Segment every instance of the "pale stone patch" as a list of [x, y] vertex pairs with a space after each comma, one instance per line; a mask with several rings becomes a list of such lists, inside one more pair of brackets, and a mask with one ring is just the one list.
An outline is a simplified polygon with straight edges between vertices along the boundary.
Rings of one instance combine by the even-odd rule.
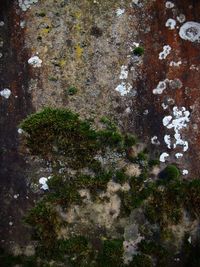
[[141, 168], [140, 170], [139, 165], [133, 163], [126, 166], [125, 174], [129, 176], [131, 176], [138, 177], [141, 173]]

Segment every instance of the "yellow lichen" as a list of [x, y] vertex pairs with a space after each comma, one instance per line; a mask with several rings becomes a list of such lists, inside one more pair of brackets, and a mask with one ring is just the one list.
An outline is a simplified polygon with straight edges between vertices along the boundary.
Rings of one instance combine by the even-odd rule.
[[81, 58], [83, 53], [83, 48], [79, 45], [81, 44], [77, 44], [75, 47], [75, 53], [77, 58], [80, 59]]

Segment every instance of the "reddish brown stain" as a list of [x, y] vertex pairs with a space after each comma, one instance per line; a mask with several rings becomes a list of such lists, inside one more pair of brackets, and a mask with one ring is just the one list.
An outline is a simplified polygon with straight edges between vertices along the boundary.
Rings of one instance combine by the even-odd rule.
[[[144, 136], [148, 143], [150, 143], [150, 138], [155, 135], [159, 137], [159, 139], [162, 143], [159, 148], [151, 148], [156, 151], [158, 149], [159, 153], [164, 152], [172, 153], [168, 150], [163, 140], [164, 135], [168, 133], [162, 124], [162, 118], [167, 115], [171, 115], [173, 106], [186, 107], [191, 113], [191, 120], [187, 128], [182, 132], [183, 139], [189, 141], [189, 150], [185, 152], [183, 158], [178, 160], [174, 157], [170, 157], [170, 161], [178, 164], [181, 169], [188, 169], [191, 177], [198, 177], [200, 170], [200, 164], [198, 164], [200, 157], [199, 147], [200, 143], [200, 135], [199, 131], [193, 129], [194, 123], [197, 123], [199, 130], [200, 124], [199, 116], [200, 114], [200, 108], [197, 104], [200, 99], [199, 71], [191, 70], [191, 64], [199, 67], [200, 51], [200, 44], [181, 39], [179, 35], [179, 29], [172, 30], [171, 30], [164, 25], [169, 17], [174, 19], [181, 13], [186, 16], [186, 21], [193, 21], [200, 22], [200, 2], [187, 0], [179, 1], [173, 1], [176, 6], [172, 9], [165, 8], [165, 1], [161, 1], [157, 0], [143, 11], [146, 15], [146, 21], [141, 21], [140, 35], [140, 39], [145, 48], [144, 62], [142, 70], [143, 74], [137, 84], [138, 90], [138, 97], [136, 103], [139, 103], [138, 110], [142, 113], [144, 109], [148, 109], [150, 113], [146, 116], [142, 116], [138, 119], [136, 129], [139, 135]], [[151, 92], [158, 85], [159, 81], [167, 79], [179, 79], [183, 85], [181, 89], [167, 89], [160, 95], [155, 95]], [[163, 49], [163, 45], [170, 45], [172, 49], [170, 54], [163, 60], [159, 60], [159, 54]], [[166, 97], [173, 98], [176, 103], [168, 109], [164, 111], [161, 105]], [[182, 64], [178, 67], [169, 67], [170, 61], [178, 61], [181, 60]], [[143, 31], [150, 25], [150, 30], [147, 34]], [[177, 22], [180, 29], [181, 24]]]

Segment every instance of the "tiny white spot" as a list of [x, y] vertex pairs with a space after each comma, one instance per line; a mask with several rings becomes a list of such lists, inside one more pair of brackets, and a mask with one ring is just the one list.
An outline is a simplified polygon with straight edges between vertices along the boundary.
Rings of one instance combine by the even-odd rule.
[[165, 162], [167, 157], [169, 157], [169, 154], [165, 152], [164, 152], [160, 155], [160, 159], [158, 159], [162, 162]]
[[174, 67], [178, 67], [183, 63], [180, 61], [177, 62], [171, 61], [169, 65], [172, 67], [172, 66]]
[[172, 1], [168, 1], [165, 3], [165, 7], [169, 9], [173, 8], [174, 7], [174, 3], [170, 2]]
[[178, 16], [177, 17], [178, 22], [182, 23], [185, 22], [186, 18], [184, 14], [181, 14]]
[[188, 170], [184, 169], [182, 172], [183, 175], [187, 175], [189, 173]]
[[130, 92], [132, 88], [132, 87], [129, 83], [123, 82], [122, 83], [118, 85], [115, 89], [117, 91], [123, 96], [124, 96]]
[[18, 134], [23, 134], [25, 132], [20, 128], [16, 131], [18, 131]]
[[2, 90], [1, 89], [0, 94], [1, 96], [7, 99], [9, 98], [11, 94], [11, 90], [7, 88], [6, 88]]
[[171, 47], [169, 45], [165, 45], [164, 47], [163, 45], [163, 51], [159, 53], [159, 59], [162, 60], [166, 58], [170, 53], [171, 51]]
[[34, 67], [34, 68], [39, 67], [41, 67], [42, 61], [38, 56], [35, 56], [31, 57], [28, 61], [28, 63]]
[[160, 141], [159, 143], [158, 138], [157, 136], [153, 136], [151, 139], [151, 143], [154, 145], [160, 145]]
[[123, 13], [124, 15], [125, 9], [118, 8], [116, 11], [116, 14], [118, 17], [122, 15]]
[[173, 19], [169, 18], [166, 22], [165, 26], [167, 27], [171, 30], [175, 29], [176, 25], [176, 21]]
[[123, 80], [128, 78], [128, 70], [127, 66], [123, 65], [121, 67], [121, 72], [119, 78], [119, 79]]
[[166, 110], [169, 106], [164, 103], [161, 104], [161, 105], [164, 110]]
[[46, 190], [50, 189], [49, 188], [48, 184], [47, 183], [48, 180], [51, 179], [51, 176], [47, 177], [49, 178], [43, 177], [42, 176], [39, 180], [39, 184], [41, 185], [41, 189]]
[[183, 153], [176, 153], [175, 156], [178, 160], [179, 158], [183, 157]]
[[170, 135], [165, 135], [164, 137], [164, 141], [167, 145], [168, 148], [171, 149], [171, 140]]

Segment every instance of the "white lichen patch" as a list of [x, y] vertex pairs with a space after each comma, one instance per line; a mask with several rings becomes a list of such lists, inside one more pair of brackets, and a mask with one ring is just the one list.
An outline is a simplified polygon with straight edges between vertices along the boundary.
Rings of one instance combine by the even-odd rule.
[[34, 4], [38, 2], [38, 0], [18, 0], [19, 7], [23, 10], [21, 11], [26, 11], [30, 8], [32, 4]]
[[35, 56], [31, 57], [28, 61], [28, 63], [34, 67], [35, 68], [41, 67], [42, 61], [38, 56]]
[[164, 103], [161, 104], [161, 105], [164, 110], [166, 110], [169, 106]]
[[169, 67], [179, 67], [182, 63], [182, 61], [174, 62], [176, 61], [171, 61], [169, 65], [171, 66]]
[[120, 74], [119, 79], [123, 80], [128, 78], [128, 67], [124, 65], [121, 66], [121, 70]]
[[189, 120], [190, 122], [189, 116], [190, 118], [190, 112], [185, 109], [187, 108], [183, 107], [178, 108], [176, 105], [174, 108], [173, 106], [173, 116], [170, 115], [163, 118], [163, 125], [168, 129], [173, 129], [175, 133], [174, 136], [175, 141], [173, 145], [174, 149], [175, 148], [178, 146], [183, 146], [183, 152], [187, 151], [188, 149], [188, 142], [182, 139], [180, 133], [182, 129], [187, 127]]
[[174, 7], [174, 3], [170, 2], [172, 1], [168, 1], [165, 3], [165, 7], [169, 9], [173, 8]]
[[19, 196], [19, 194], [16, 194], [12, 197], [15, 199], [17, 199]]
[[185, 15], [184, 14], [180, 14], [180, 15], [176, 17], [177, 21], [180, 23], [184, 23], [186, 19]]
[[169, 157], [169, 154], [165, 152], [163, 152], [160, 156], [159, 160], [161, 161], [159, 162], [165, 162], [167, 157]]
[[122, 95], [120, 96], [124, 96], [130, 92], [132, 88], [131, 84], [128, 82], [126, 82], [126, 81], [128, 77], [128, 67], [124, 65], [123, 66], [122, 64], [120, 73], [119, 78], [121, 81], [121, 83], [114, 89], [117, 91]]
[[170, 135], [165, 135], [164, 138], [164, 142], [166, 143], [168, 148], [171, 149], [171, 139]]
[[176, 26], [176, 21], [174, 19], [170, 18], [166, 21], [165, 26], [168, 27], [170, 30], [174, 30]]
[[176, 153], [175, 156], [177, 159], [182, 158], [183, 157], [183, 153]]
[[200, 23], [191, 21], [184, 23], [181, 27], [179, 33], [179, 35], [182, 39], [187, 40], [193, 42], [200, 42]]
[[159, 53], [159, 59], [161, 60], [166, 59], [166, 57], [170, 54], [171, 50], [171, 47], [168, 45], [164, 45], [163, 47], [163, 51]]
[[0, 94], [1, 96], [7, 99], [9, 98], [11, 94], [11, 90], [7, 88], [6, 88], [2, 90], [1, 89]]
[[169, 88], [174, 89], [178, 89], [182, 87], [183, 86], [182, 82], [178, 79], [177, 78], [173, 80], [166, 79], [162, 81], [159, 82], [156, 88], [153, 89], [153, 94], [158, 95], [163, 93], [167, 88], [169, 85]]
[[153, 89], [153, 94], [162, 94], [163, 92], [167, 87], [166, 80], [162, 81], [160, 81], [155, 89]]
[[190, 70], [192, 70], [199, 71], [199, 67], [193, 64], [190, 66]]
[[139, 3], [139, 0], [132, 0], [132, 3], [136, 5], [140, 4]]
[[127, 94], [131, 91], [132, 87], [130, 84], [131, 83], [121, 82], [122, 83], [118, 85], [115, 89], [117, 91], [122, 95], [120, 96], [125, 96]]
[[187, 175], [189, 173], [188, 170], [184, 169], [182, 172], [183, 175]]
[[4, 21], [0, 21], [0, 27], [3, 27], [5, 25]]
[[44, 177], [41, 177], [39, 180], [39, 184], [41, 185], [40, 189], [47, 190], [49, 189], [49, 187], [47, 183], [50, 178], [51, 180], [51, 176], [47, 177], [48, 178]]
[[153, 136], [151, 139], [151, 143], [154, 145], [160, 145], [160, 143], [157, 136]]
[[23, 129], [19, 128], [17, 130], [18, 134], [23, 134], [24, 133]]
[[118, 17], [124, 14], [125, 10], [124, 8], [119, 8], [116, 10], [116, 14]]

